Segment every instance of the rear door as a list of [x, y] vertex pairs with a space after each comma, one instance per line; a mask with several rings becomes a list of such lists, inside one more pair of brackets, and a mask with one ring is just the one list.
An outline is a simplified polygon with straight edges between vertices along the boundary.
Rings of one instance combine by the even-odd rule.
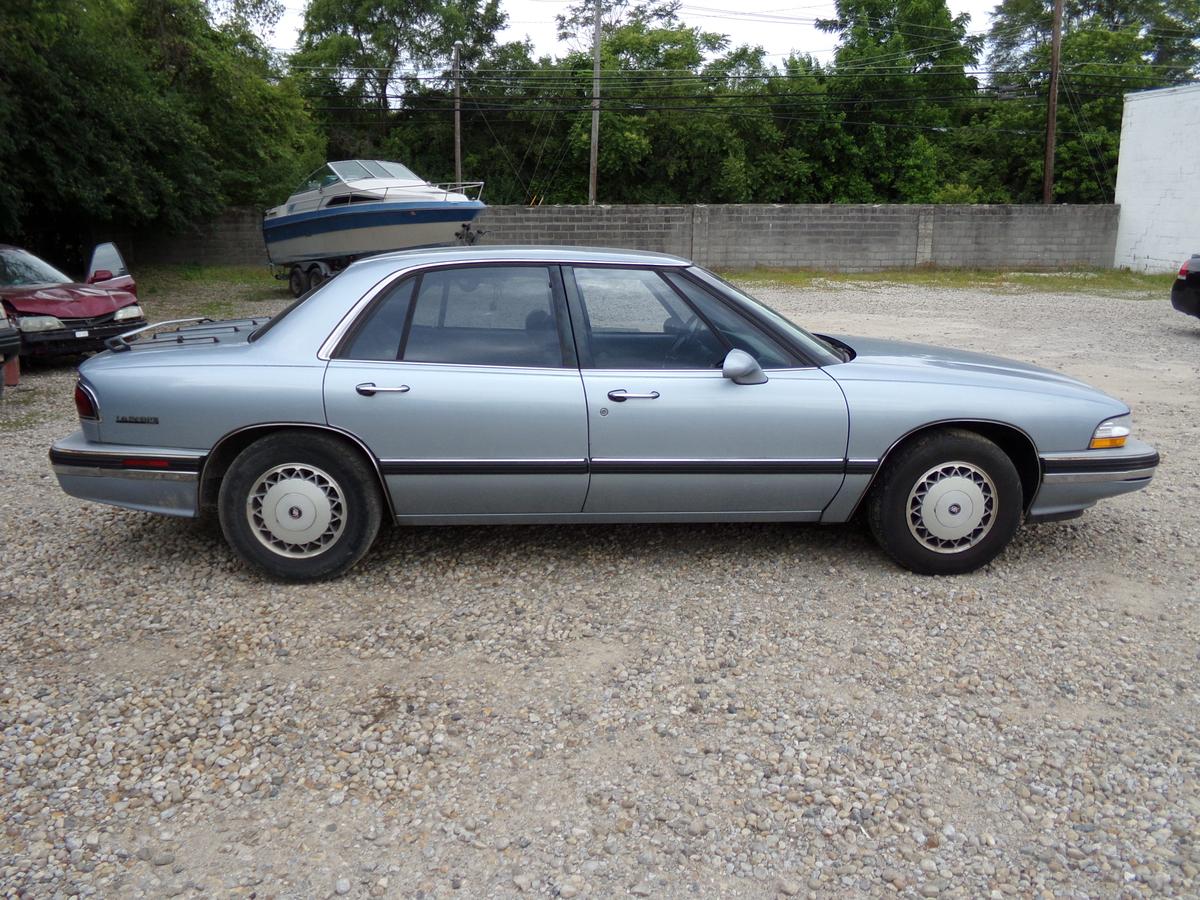
[[[591, 478], [585, 511], [589, 513], [769, 518], [785, 513], [799, 520], [816, 519], [843, 483], [848, 422], [846, 403], [838, 385], [821, 368], [800, 366], [787, 350], [708, 291], [671, 273], [639, 268], [575, 267], [568, 282], [588, 408]], [[721, 363], [734, 346], [755, 355], [769, 377], [765, 384], [736, 384], [722, 376]]]
[[328, 422], [360, 436], [379, 460], [399, 519], [448, 521], [581, 512], [587, 490], [587, 419], [582, 384], [567, 326], [561, 276], [556, 266], [494, 265], [442, 267], [406, 278], [385, 291], [363, 313], [327, 368], [324, 390]]

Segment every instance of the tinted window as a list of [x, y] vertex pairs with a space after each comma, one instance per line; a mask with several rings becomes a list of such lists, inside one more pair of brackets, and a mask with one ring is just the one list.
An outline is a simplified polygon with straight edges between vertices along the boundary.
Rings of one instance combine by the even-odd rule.
[[574, 275], [582, 303], [592, 366], [599, 368], [664, 368], [707, 369], [720, 367], [728, 348], [695, 311], [670, 288], [655, 271], [647, 270], [603, 268], [575, 268]]
[[416, 280], [411, 278], [403, 281], [392, 289], [382, 300], [373, 306], [363, 322], [355, 330], [348, 346], [340, 355], [345, 358], [364, 360], [385, 360], [394, 361], [399, 358], [400, 345]]
[[697, 285], [677, 273], [666, 272], [663, 276], [686, 296], [691, 304], [719, 331], [732, 346], [750, 353], [764, 369], [789, 367], [794, 365], [789, 353], [774, 340], [765, 335], [746, 319], [729, 308], [718, 299]]
[[563, 361], [549, 269], [542, 267], [466, 267], [429, 272], [421, 278], [403, 357], [407, 361], [513, 366], [560, 367]]

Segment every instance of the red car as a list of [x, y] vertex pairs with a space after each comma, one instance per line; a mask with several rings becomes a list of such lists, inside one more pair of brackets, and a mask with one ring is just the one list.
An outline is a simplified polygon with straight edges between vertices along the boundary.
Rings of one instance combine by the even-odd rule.
[[103, 349], [105, 339], [146, 324], [136, 293], [136, 285], [115, 245], [107, 243], [94, 248], [86, 284], [78, 283], [43, 260], [20, 248], [0, 244], [0, 301], [4, 315], [14, 321], [20, 333], [20, 352], [22, 356], [45, 356], [74, 354]]

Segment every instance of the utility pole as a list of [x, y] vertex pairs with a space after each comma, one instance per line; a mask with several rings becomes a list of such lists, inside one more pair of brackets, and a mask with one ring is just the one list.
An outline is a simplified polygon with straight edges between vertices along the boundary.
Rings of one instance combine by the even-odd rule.
[[599, 134], [600, 94], [600, 61], [602, 0], [595, 0], [593, 51], [593, 87], [590, 156], [589, 187], [589, 205], [594, 206], [597, 200], [598, 144]]
[[460, 58], [462, 43], [456, 40], [453, 50], [454, 105], [454, 145], [455, 167], [455, 181], [461, 184], [463, 180], [462, 171], [461, 138], [461, 81]]
[[1060, 65], [1063, 0], [1054, 0], [1049, 89], [1047, 115], [1043, 187], [1043, 203], [1048, 205], [1053, 203], [1057, 102], [1059, 70]]

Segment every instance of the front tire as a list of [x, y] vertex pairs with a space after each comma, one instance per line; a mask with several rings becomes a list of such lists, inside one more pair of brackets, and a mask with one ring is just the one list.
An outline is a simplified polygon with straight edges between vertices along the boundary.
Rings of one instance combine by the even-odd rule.
[[368, 551], [379, 530], [383, 506], [375, 473], [356, 452], [350, 452], [343, 442], [324, 434], [295, 431], [272, 434], [250, 445], [236, 457], [222, 480], [218, 498], [218, 510], [222, 530], [228, 542], [241, 559], [276, 578], [292, 581], [311, 581], [335, 577], [352, 567]]
[[1022, 519], [1023, 496], [1020, 478], [1012, 461], [998, 446], [978, 434], [961, 429], [946, 429], [920, 436], [901, 448], [888, 462], [866, 505], [868, 524], [881, 547], [901, 565], [917, 573], [934, 575], [959, 574], [976, 570], [994, 559], [1008, 544]]

